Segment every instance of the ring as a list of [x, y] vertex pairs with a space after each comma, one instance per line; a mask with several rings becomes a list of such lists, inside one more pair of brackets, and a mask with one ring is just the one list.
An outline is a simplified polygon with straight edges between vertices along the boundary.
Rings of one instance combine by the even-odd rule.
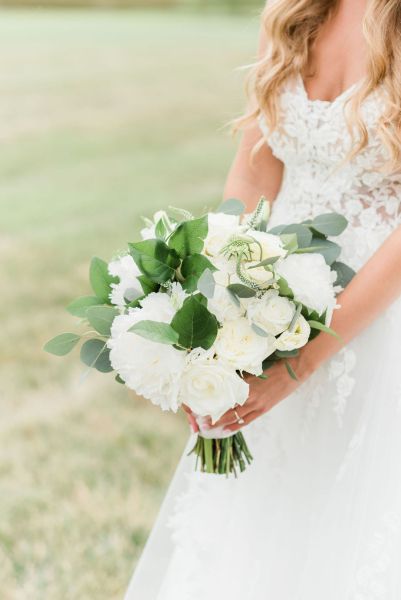
[[236, 410], [234, 410], [234, 413], [238, 424], [241, 425], [245, 423], [245, 420], [241, 417], [240, 416]]

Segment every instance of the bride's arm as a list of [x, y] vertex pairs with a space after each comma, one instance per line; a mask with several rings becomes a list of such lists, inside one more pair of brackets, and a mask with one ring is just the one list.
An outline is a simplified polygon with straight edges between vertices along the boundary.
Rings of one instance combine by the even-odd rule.
[[[326, 361], [367, 327], [401, 295], [401, 226], [399, 226], [361, 269], [343, 292], [337, 297], [341, 308], [335, 311], [331, 326], [342, 338], [343, 344], [328, 334], [321, 334], [300, 350], [299, 356], [289, 360], [299, 379], [298, 383], [289, 377], [285, 366], [281, 361], [268, 370], [268, 379], [264, 381], [254, 377], [250, 378], [250, 396], [244, 406], [237, 409], [237, 413], [248, 423], [268, 411], [291, 393]], [[215, 426], [226, 426], [233, 431], [239, 429], [236, 416], [233, 411], [228, 411]]]

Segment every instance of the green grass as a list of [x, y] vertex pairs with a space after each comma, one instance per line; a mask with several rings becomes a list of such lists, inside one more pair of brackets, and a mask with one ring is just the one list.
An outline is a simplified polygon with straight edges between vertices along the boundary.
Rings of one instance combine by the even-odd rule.
[[107, 259], [137, 235], [141, 215], [170, 204], [200, 209], [219, 202], [225, 176], [236, 145], [220, 127], [242, 107], [242, 75], [233, 68], [250, 60], [254, 52], [257, 24], [256, 19], [216, 16], [192, 16], [179, 13], [9, 11], [1, 13], [0, 26], [1, 119], [0, 188], [0, 278], [2, 285], [0, 356], [0, 587], [3, 600], [110, 600], [121, 598], [188, 434], [184, 418], [163, 414], [106, 377], [94, 373], [83, 379], [76, 354], [63, 361], [42, 352], [43, 343], [54, 334], [77, 327], [74, 321], [62, 308], [73, 298], [88, 292], [87, 274], [89, 259], [95, 254]]

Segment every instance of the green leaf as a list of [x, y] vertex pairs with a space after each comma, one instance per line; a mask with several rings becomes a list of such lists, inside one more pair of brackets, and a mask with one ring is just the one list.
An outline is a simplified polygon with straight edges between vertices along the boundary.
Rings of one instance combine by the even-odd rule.
[[240, 308], [241, 304], [237, 296], [228, 288], [226, 288], [226, 290], [232, 301], [238, 308], [239, 306]]
[[214, 295], [215, 289], [215, 280], [213, 276], [213, 273], [208, 267], [202, 274], [199, 279], [197, 285], [198, 290], [207, 298], [211, 299]]
[[133, 325], [128, 331], [132, 332], [144, 338], [154, 342], [173, 345], [178, 343], [179, 339], [178, 333], [167, 323], [148, 320], [143, 320]]
[[313, 229], [314, 229], [320, 233], [329, 236], [336, 236], [341, 234], [346, 228], [348, 224], [347, 219], [343, 215], [336, 213], [328, 213], [326, 214], [322, 214], [313, 219], [312, 224]]
[[292, 291], [288, 284], [288, 282], [282, 277], [281, 276], [278, 280], [279, 291], [281, 296], [284, 296], [289, 298], [293, 298], [294, 296]]
[[349, 284], [355, 275], [355, 271], [350, 267], [342, 262], [336, 261], [331, 266], [332, 270], [334, 270], [337, 274], [337, 278], [334, 285], [338, 285], [344, 288]]
[[182, 258], [201, 252], [203, 248], [205, 239], [208, 232], [208, 222], [207, 215], [198, 219], [189, 220], [182, 223], [178, 226], [171, 236], [168, 243], [169, 247], [177, 252], [178, 255]]
[[163, 283], [170, 279], [172, 279], [180, 262], [178, 257], [175, 251], [169, 248], [165, 242], [161, 240], [153, 239], [129, 244], [130, 253], [143, 275], [152, 282], [159, 283]]
[[255, 265], [248, 267], [248, 270], [256, 268], [261, 267], [269, 266], [273, 264], [279, 260], [280, 256], [275, 256], [263, 260]]
[[167, 233], [167, 229], [163, 220], [164, 219], [160, 219], [156, 224], [155, 229], [156, 238], [163, 239], [165, 238]]
[[245, 209], [245, 204], [241, 201], [235, 198], [231, 198], [223, 202], [219, 207], [216, 212], [225, 214], [238, 216], [244, 213]]
[[341, 341], [342, 341], [342, 339], [340, 335], [331, 328], [325, 325], [318, 321], [313, 320], [309, 320], [308, 322], [311, 328], [321, 331], [333, 336], [334, 337]]
[[294, 233], [283, 233], [280, 235], [280, 239], [282, 240], [284, 247], [288, 252], [288, 253], [292, 253], [296, 251], [298, 248], [298, 239], [296, 234]]
[[296, 253], [318, 253], [322, 254], [325, 260], [328, 265], [332, 265], [337, 259], [341, 252], [341, 247], [337, 244], [331, 241], [313, 237], [311, 245], [307, 248], [301, 248], [296, 251]]
[[64, 333], [55, 337], [46, 343], [44, 347], [45, 351], [58, 356], [62, 356], [66, 355], [76, 346], [80, 339], [79, 335], [72, 333]]
[[84, 318], [86, 314], [87, 309], [92, 306], [98, 306], [102, 304], [102, 300], [94, 296], [84, 296], [76, 299], [69, 304], [66, 309], [70, 314], [77, 317]]
[[227, 286], [227, 289], [238, 297], [241, 298], [250, 298], [255, 296], [256, 295], [256, 291], [251, 288], [241, 284], [231, 284]]
[[260, 378], [258, 379], [266, 380], [268, 379], [268, 375], [264, 374], [262, 374], [256, 377]]
[[94, 306], [87, 309], [86, 316], [91, 326], [99, 333], [104, 336], [110, 336], [110, 332], [111, 326], [116, 316], [120, 314], [118, 310], [114, 308], [106, 306]]
[[285, 361], [285, 365], [288, 373], [289, 373], [290, 377], [295, 380], [298, 381], [298, 378], [295, 372], [288, 361]]
[[185, 258], [181, 266], [181, 273], [185, 279], [183, 286], [186, 291], [193, 292], [197, 289], [199, 279], [205, 271], [207, 269], [214, 272], [216, 269], [209, 259], [201, 254], [195, 254]]
[[110, 363], [109, 356], [110, 352], [104, 341], [97, 339], [91, 339], [86, 341], [81, 348], [80, 357], [83, 363], [89, 367], [97, 370], [103, 373], [111, 372], [113, 369]]
[[281, 232], [281, 238], [283, 234], [295, 234], [297, 238], [297, 247], [301, 248], [303, 247], [307, 247], [311, 244], [312, 238], [312, 233], [308, 227], [304, 225], [300, 224], [293, 224], [285, 227]]
[[274, 354], [277, 358], [286, 358], [295, 357], [299, 355], [299, 350], [297, 349], [293, 349], [295, 350], [285, 351], [276, 350]]
[[268, 231], [268, 233], [276, 235], [280, 235], [287, 226], [288, 225], [279, 225], [272, 228]]
[[262, 337], [269, 337], [269, 335], [266, 331], [255, 324], [253, 323], [251, 326], [251, 327], [256, 334]]
[[91, 262], [90, 269], [90, 282], [95, 295], [102, 301], [100, 302], [110, 304], [109, 296], [111, 291], [111, 283], [118, 283], [118, 278], [113, 277], [109, 274], [107, 263], [100, 258], [94, 257]]
[[141, 285], [143, 291], [145, 295], [147, 295], [153, 292], [157, 292], [159, 288], [159, 286], [157, 283], [153, 282], [144, 275], [139, 275], [141, 276], [137, 276], [137, 278]]
[[171, 323], [172, 328], [179, 334], [179, 344], [187, 349], [201, 347], [207, 350], [212, 346], [217, 336], [218, 326], [216, 318], [208, 311], [206, 307], [193, 297], [185, 299], [183, 306], [176, 314]]
[[117, 383], [125, 385], [125, 381], [123, 380], [119, 374], [117, 374], [115, 378], [115, 380]]

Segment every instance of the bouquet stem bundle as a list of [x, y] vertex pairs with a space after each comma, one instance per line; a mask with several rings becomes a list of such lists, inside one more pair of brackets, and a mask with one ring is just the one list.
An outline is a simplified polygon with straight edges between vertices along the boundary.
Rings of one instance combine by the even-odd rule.
[[228, 438], [220, 439], [208, 439], [198, 435], [195, 445], [189, 454], [196, 454], [196, 469], [200, 466], [200, 471], [212, 474], [224, 474], [228, 475], [232, 473], [236, 476], [238, 471], [243, 472], [246, 468], [246, 464], [250, 465], [253, 459], [242, 432], [238, 432]]

